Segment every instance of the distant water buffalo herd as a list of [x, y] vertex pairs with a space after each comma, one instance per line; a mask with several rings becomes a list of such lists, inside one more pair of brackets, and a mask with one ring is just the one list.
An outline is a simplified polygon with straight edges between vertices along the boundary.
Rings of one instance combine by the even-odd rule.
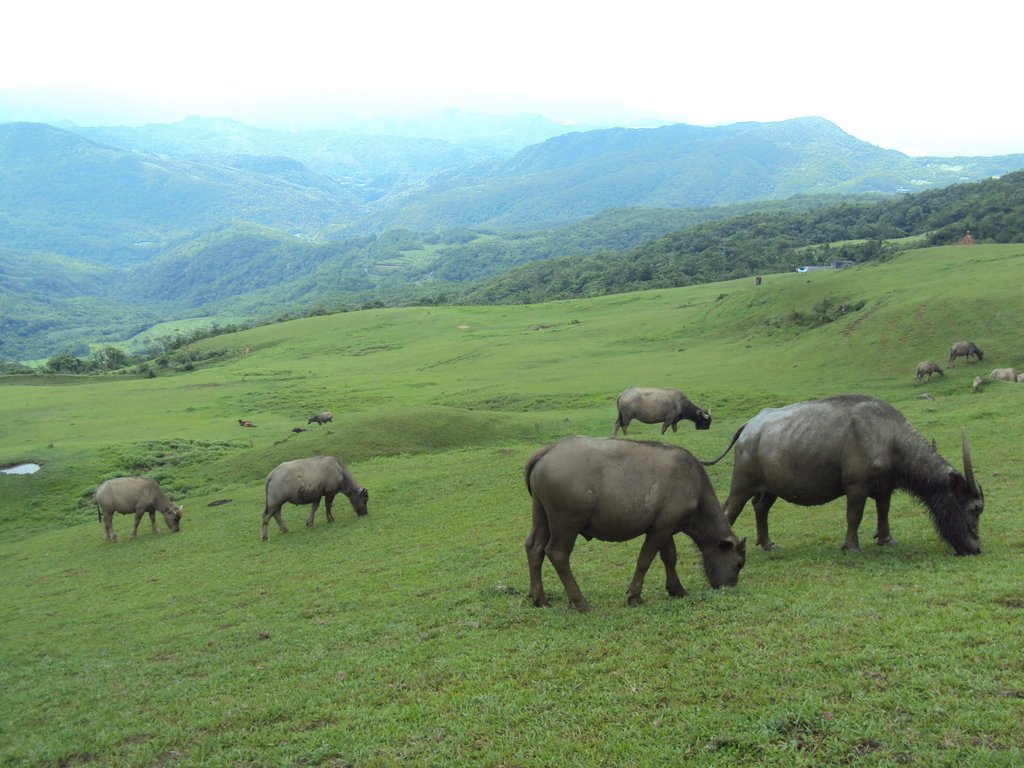
[[[949, 348], [948, 357], [948, 365], [954, 368], [957, 358], [964, 357], [969, 364], [973, 359], [979, 362], [983, 360], [985, 354], [974, 342], [965, 340], [956, 342]], [[920, 362], [917, 366], [915, 373], [915, 383], [919, 384], [923, 381], [930, 381], [933, 374], [944, 375], [943, 369], [933, 361], [929, 360]], [[1015, 368], [995, 368], [988, 375], [988, 380], [1024, 383], [1024, 373], [1019, 374]], [[982, 390], [986, 380], [979, 375], [972, 380], [973, 391], [977, 392]]]
[[[589, 609], [568, 562], [577, 538], [619, 541], [645, 537], [627, 591], [627, 603], [639, 605], [645, 576], [656, 555], [663, 561], [668, 595], [686, 595], [676, 572], [675, 534], [682, 532], [692, 539], [700, 552], [707, 581], [714, 588], [735, 585], [746, 558], [746, 540], [738, 538], [731, 528], [749, 500], [753, 503], [758, 546], [766, 550], [777, 547], [768, 534], [768, 513], [777, 498], [799, 506], [815, 506], [846, 497], [845, 550], [859, 550], [858, 532], [868, 498], [875, 502], [877, 544], [893, 545], [888, 516], [892, 492], [905, 489], [925, 506], [939, 535], [959, 556], [981, 553], [979, 523], [985, 496], [974, 474], [966, 432], [962, 434], [962, 471], [946, 462], [891, 404], [870, 396], [847, 394], [764, 409], [739, 427], [720, 456], [703, 462], [683, 448], [660, 442], [619, 439], [633, 420], [676, 431], [679, 420], [691, 420], [697, 429], [710, 429], [712, 413], [693, 404], [681, 391], [667, 388], [633, 387], [621, 393], [616, 402], [617, 413], [612, 437], [567, 437], [539, 449], [525, 464], [525, 484], [532, 501], [532, 525], [525, 541], [532, 604], [548, 605], [541, 578], [544, 558], [550, 561], [573, 608]], [[280, 463], [266, 476], [261, 538], [267, 541], [269, 520], [274, 519], [282, 533], [289, 531], [280, 514], [284, 503], [311, 505], [305, 523], [311, 527], [321, 499], [330, 523], [334, 498], [344, 494], [358, 516], [366, 515], [369, 494], [335, 456], [319, 456]], [[134, 514], [133, 539], [143, 516], [148, 513], [155, 534], [155, 512], [160, 511], [171, 531], [179, 531], [182, 511], [152, 479], [124, 477], [104, 481], [93, 494], [108, 541], [116, 541], [112, 523], [113, 513]], [[733, 452], [733, 478], [723, 507], [705, 470]], [[983, 352], [971, 342], [958, 342], [949, 349], [950, 366], [958, 356], [983, 360]], [[944, 371], [930, 360], [917, 366], [916, 381]], [[1016, 382], [1014, 369], [996, 369], [990, 376]], [[307, 424], [332, 422], [331, 411], [311, 415]]]

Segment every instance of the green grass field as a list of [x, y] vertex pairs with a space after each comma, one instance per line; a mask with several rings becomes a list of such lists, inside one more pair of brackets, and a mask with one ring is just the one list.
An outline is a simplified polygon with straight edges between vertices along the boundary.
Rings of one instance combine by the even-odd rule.
[[[1024, 538], [1020, 436], [1024, 433], [1024, 386], [994, 381], [975, 394], [970, 381], [998, 366], [1023, 368], [1024, 245], [914, 250], [885, 264], [716, 284], [533, 306], [372, 310], [298, 320], [203, 340], [196, 346], [209, 357], [193, 371], [152, 378], [9, 377], [0, 381], [0, 466], [34, 460], [43, 466], [34, 476], [0, 476], [0, 764], [15, 766], [811, 766], [828, 765], [1017, 766], [1024, 763]], [[857, 555], [840, 551], [846, 522], [843, 501], [811, 509], [776, 503], [770, 520], [777, 551], [753, 548], [754, 517], [748, 508], [733, 527], [750, 545], [738, 588], [712, 591], [688, 538], [677, 536], [685, 598], [666, 597], [659, 563], [651, 567], [641, 607], [625, 607], [624, 594], [641, 543], [578, 542], [572, 564], [593, 612], [572, 612], [550, 564], [543, 571], [552, 608], [531, 607], [523, 542], [531, 517], [522, 468], [532, 451], [566, 434], [611, 435], [617, 393], [632, 385], [674, 386], [714, 413], [712, 430], [697, 433], [686, 421], [663, 438], [707, 459], [720, 453], [737, 427], [763, 407], [853, 390], [889, 400], [956, 465], [964, 426], [986, 498], [980, 557], [959, 558], [939, 539], [923, 508], [904, 493], [893, 498], [893, 548], [870, 544], [875, 514], [869, 505]], [[304, 526], [305, 508], [285, 507], [291, 533], [259, 541], [264, 477], [278, 462], [322, 453], [336, 454], [370, 492], [369, 515], [358, 520], [340, 497], [333, 525]], [[117, 515], [118, 544], [107, 544], [89, 496], [103, 478], [147, 473], [186, 507], [181, 532], [129, 536], [131, 518]], [[948, 345], [969, 337], [985, 350], [984, 363], [963, 363], [928, 384], [914, 385], [916, 362], [931, 358], [945, 367]], [[709, 472], [723, 502], [732, 465], [728, 458]], [[332, 409], [334, 422], [299, 434], [309, 413]], [[659, 426], [633, 424], [629, 437], [657, 439]]]

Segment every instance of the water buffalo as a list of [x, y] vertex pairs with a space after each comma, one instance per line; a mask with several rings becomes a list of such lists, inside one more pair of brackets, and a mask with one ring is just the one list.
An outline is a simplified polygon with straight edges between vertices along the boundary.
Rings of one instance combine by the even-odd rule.
[[859, 550], [858, 531], [867, 498], [874, 498], [878, 515], [875, 537], [880, 545], [894, 543], [889, 531], [888, 516], [891, 495], [895, 489], [907, 490], [927, 506], [936, 529], [958, 555], [980, 553], [979, 518], [984, 506], [983, 493], [974, 476], [965, 432], [962, 441], [964, 474], [949, 465], [894, 407], [884, 401], [861, 395], [843, 395], [819, 400], [801, 402], [781, 408], [765, 409], [738, 429], [724, 453], [706, 465], [717, 463], [735, 446], [734, 464], [730, 490], [723, 510], [730, 524], [736, 520], [748, 500], [753, 499], [757, 528], [757, 544], [766, 550], [775, 547], [768, 534], [768, 512], [778, 497], [800, 506], [816, 506], [846, 495], [847, 529], [843, 550]]
[[989, 379], [1015, 382], [1017, 381], [1017, 371], [1013, 368], [998, 368], [992, 370], [989, 375]]
[[930, 381], [931, 377], [934, 373], [944, 376], [944, 372], [935, 362], [929, 361], [925, 361], [918, 364], [916, 370], [916, 383], [920, 383], [926, 374], [928, 376], [927, 380]]
[[983, 351], [970, 341], [960, 341], [953, 344], [949, 350], [949, 357], [948, 362], [952, 367], [955, 363], [955, 359], [962, 356], [967, 358], [968, 363], [972, 355], [980, 362], [983, 358]]
[[613, 437], [622, 429], [623, 434], [628, 434], [627, 429], [632, 419], [649, 424], [662, 422], [661, 435], [671, 426], [673, 432], [677, 432], [677, 424], [680, 420], [687, 419], [694, 422], [696, 429], [703, 430], [709, 429], [711, 424], [711, 413], [696, 406], [681, 391], [668, 388], [640, 388], [634, 387], [624, 391], [617, 397], [617, 416], [614, 426]]
[[1017, 382], [1020, 383], [1024, 383], [1024, 373], [1019, 373], [1017, 376]]
[[686, 594], [676, 572], [675, 534], [682, 531], [694, 540], [702, 555], [705, 574], [712, 587], [734, 586], [745, 560], [745, 543], [735, 536], [725, 518], [708, 476], [697, 460], [684, 449], [662, 443], [570, 436], [539, 450], [528, 460], [525, 470], [526, 487], [532, 497], [532, 527], [525, 541], [530, 577], [530, 595], [535, 606], [549, 606], [542, 584], [541, 570], [545, 554], [557, 572], [572, 605], [581, 612], [590, 609], [568, 565], [577, 536], [605, 541], [624, 541], [645, 535], [627, 597], [629, 605], [640, 604], [644, 577], [656, 554], [660, 554], [666, 573], [666, 590], [671, 597]]
[[269, 473], [265, 481], [266, 502], [262, 520], [261, 537], [265, 542], [268, 537], [268, 523], [273, 516], [283, 534], [289, 532], [281, 517], [281, 509], [284, 503], [311, 505], [306, 522], [307, 526], [313, 526], [314, 516], [321, 499], [325, 500], [326, 518], [329, 523], [334, 522], [332, 507], [334, 497], [340, 493], [346, 495], [357, 515], [362, 516], [367, 514], [368, 491], [357, 483], [348, 470], [339, 460], [331, 456], [319, 456], [311, 458], [295, 460], [282, 463]]
[[172, 502], [153, 479], [141, 477], [119, 477], [105, 481], [99, 485], [94, 493], [93, 498], [98, 507], [98, 519], [104, 523], [105, 541], [116, 542], [117, 538], [112, 522], [114, 512], [125, 514], [134, 514], [134, 524], [130, 538], [135, 539], [140, 522], [143, 516], [148, 512], [153, 533], [157, 533], [155, 518], [156, 510], [161, 512], [169, 529], [174, 532], [179, 531], [183, 508]]
[[324, 412], [318, 413], [310, 416], [307, 421], [307, 424], [315, 423], [319, 425], [325, 424], [333, 420], [333, 414], [329, 410]]

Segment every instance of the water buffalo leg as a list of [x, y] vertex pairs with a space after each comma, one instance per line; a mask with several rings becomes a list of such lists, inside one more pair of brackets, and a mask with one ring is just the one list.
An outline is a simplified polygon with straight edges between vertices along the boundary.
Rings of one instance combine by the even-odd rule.
[[320, 500], [319, 496], [311, 505], [310, 510], [307, 516], [306, 523], [307, 526], [310, 527], [314, 524], [314, 516], [315, 512], [319, 506], [321, 498]]
[[155, 520], [155, 516], [156, 510], [154, 509], [149, 510], [149, 514], [151, 525], [151, 529], [154, 534], [158, 533], [158, 529]]
[[732, 525], [741, 513], [750, 496], [741, 496], [731, 492], [722, 508], [728, 522]]
[[573, 531], [551, 531], [545, 550], [546, 555], [552, 564], [562, 583], [570, 603], [579, 611], [588, 611], [590, 607], [583, 595], [572, 573], [569, 563], [569, 558], [574, 547], [577, 534]]
[[539, 607], [551, 605], [545, 594], [542, 583], [542, 567], [545, 554], [545, 549], [550, 536], [546, 514], [538, 500], [534, 497], [533, 504], [533, 524], [524, 544], [527, 556], [530, 581], [530, 595], [534, 605]]
[[134, 521], [131, 536], [132, 540], [136, 538], [138, 528], [141, 520], [144, 516], [146, 514], [145, 510], [137, 510], [134, 514]]
[[632, 580], [627, 591], [627, 604], [633, 606], [643, 603], [641, 594], [645, 576], [656, 554], [664, 548], [665, 544], [664, 536], [650, 531], [646, 536], [640, 551]]
[[274, 518], [278, 524], [282, 533], [287, 533], [288, 529], [282, 519], [280, 507], [273, 511], [266, 507], [262, 518], [261, 537], [265, 542], [268, 538], [268, 524], [270, 519]]
[[867, 496], [851, 493], [847, 493], [847, 531], [842, 549], [848, 551], [859, 551], [858, 529], [862, 519]]
[[105, 535], [105, 540], [109, 542], [117, 542], [117, 536], [113, 528], [113, 510], [103, 512], [103, 520]]
[[777, 545], [770, 540], [768, 528], [768, 515], [771, 507], [778, 498], [776, 495], [765, 492], [762, 492], [753, 497], [753, 503], [757, 532], [757, 544], [765, 551], [775, 549]]
[[881, 496], [876, 499], [877, 521], [876, 530], [874, 537], [879, 545], [891, 545], [897, 543], [895, 539], [891, 536], [888, 517], [891, 497], [889, 495]]
[[669, 596], [680, 597], [685, 596], [686, 592], [680, 583], [676, 569], [677, 555], [674, 539], [670, 538], [666, 544], [660, 549], [660, 555], [666, 571], [666, 590]]
[[324, 496], [325, 500], [325, 506], [326, 518], [328, 523], [334, 523], [334, 518], [332, 512], [332, 507], [335, 494], [328, 494]]

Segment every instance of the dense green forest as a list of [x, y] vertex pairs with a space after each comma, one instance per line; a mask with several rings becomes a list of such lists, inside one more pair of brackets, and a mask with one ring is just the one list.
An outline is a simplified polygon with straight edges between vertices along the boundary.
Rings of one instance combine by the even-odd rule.
[[936, 245], [956, 243], [969, 230], [976, 241], [998, 243], [1024, 242], [1024, 172], [1016, 172], [1000, 178], [877, 201], [849, 201], [807, 212], [757, 212], [688, 227], [626, 251], [556, 258], [525, 264], [491, 280], [467, 288], [459, 300], [470, 303], [531, 302], [709, 282], [764, 273], [789, 271], [800, 265], [826, 265], [839, 258], [858, 262], [878, 258], [892, 248], [886, 242], [920, 235], [919, 245]]

